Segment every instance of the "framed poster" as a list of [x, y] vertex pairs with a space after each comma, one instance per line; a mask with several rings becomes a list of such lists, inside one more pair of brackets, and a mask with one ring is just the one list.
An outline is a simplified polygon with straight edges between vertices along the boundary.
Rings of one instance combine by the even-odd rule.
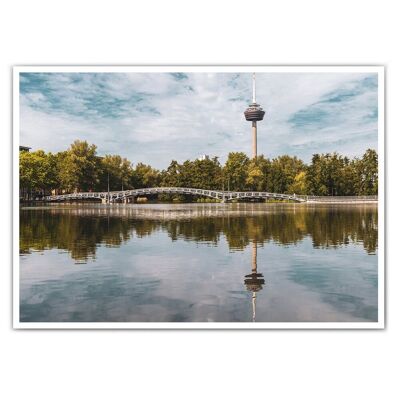
[[159, 67], [32, 67], [14, 66], [14, 327], [20, 329], [53, 328], [96, 329], [269, 329], [384, 328], [384, 67], [368, 67], [169, 66]]

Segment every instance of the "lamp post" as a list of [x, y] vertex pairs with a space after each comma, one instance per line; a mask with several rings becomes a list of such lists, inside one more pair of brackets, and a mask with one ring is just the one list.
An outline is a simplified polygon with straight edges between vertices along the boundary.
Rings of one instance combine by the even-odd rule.
[[109, 171], [108, 174], [108, 180], [107, 193], [108, 191], [107, 200], [108, 205], [110, 202], [110, 194], [109, 179]]

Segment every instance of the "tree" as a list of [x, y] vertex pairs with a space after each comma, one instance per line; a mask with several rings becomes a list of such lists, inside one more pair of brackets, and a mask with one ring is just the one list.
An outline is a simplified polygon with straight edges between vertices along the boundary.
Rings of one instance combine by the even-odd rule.
[[223, 174], [226, 188], [228, 186], [231, 191], [242, 191], [246, 187], [246, 183], [248, 172], [248, 168], [250, 160], [245, 153], [241, 152], [232, 152], [228, 154], [228, 158], [223, 169]]
[[295, 177], [293, 183], [290, 184], [288, 188], [288, 192], [290, 193], [302, 195], [306, 195], [308, 192], [307, 187], [306, 172], [304, 171], [300, 171]]
[[25, 189], [47, 191], [59, 186], [57, 167], [57, 158], [51, 153], [46, 154], [42, 149], [34, 152], [21, 152], [19, 161], [20, 165], [20, 186]]
[[180, 182], [180, 167], [179, 163], [175, 160], [172, 160], [168, 168], [167, 169], [162, 171], [161, 174], [161, 178], [162, 186], [171, 187], [178, 187]]
[[94, 144], [90, 145], [85, 141], [76, 140], [65, 153], [61, 160], [60, 167], [60, 180], [63, 188], [69, 191], [84, 191], [93, 190], [98, 181], [99, 164], [99, 160], [96, 154], [96, 147]]
[[305, 171], [306, 167], [302, 161], [296, 157], [292, 157], [288, 155], [284, 155], [276, 158], [271, 161], [271, 165], [267, 176], [268, 186], [269, 191], [276, 193], [288, 193], [292, 192], [290, 187], [294, 182], [296, 177], [300, 172]]
[[356, 166], [358, 178], [358, 195], [378, 195], [378, 156], [375, 150], [368, 149], [364, 154], [361, 160], [358, 161]]
[[352, 178], [352, 166], [347, 158], [344, 158], [336, 152], [319, 155], [314, 153], [310, 167], [307, 170], [307, 177], [310, 194], [322, 196], [342, 195], [342, 194], [351, 190], [344, 178]]
[[54, 189], [62, 189], [68, 192], [75, 191], [106, 191], [109, 183], [110, 190], [161, 186], [180, 187], [191, 187], [203, 189], [241, 191], [250, 190], [294, 194], [304, 194], [324, 196], [329, 195], [374, 195], [378, 193], [378, 156], [375, 150], [368, 149], [360, 159], [356, 157], [351, 160], [337, 153], [314, 154], [308, 166], [296, 157], [285, 155], [269, 160], [262, 155], [250, 160], [244, 152], [230, 152], [224, 167], [220, 164], [217, 157], [201, 160], [187, 160], [180, 164], [174, 159], [167, 168], [161, 172], [141, 162], [134, 168], [129, 160], [118, 155], [107, 155], [103, 157], [96, 156], [96, 145], [77, 140], [66, 150], [53, 154], [42, 151], [20, 152], [20, 186], [28, 191], [48, 191]]
[[131, 183], [132, 179], [133, 171], [132, 165], [130, 161], [118, 155], [107, 155], [100, 158], [100, 166], [98, 174], [99, 176], [99, 182], [98, 184], [99, 190], [106, 190], [109, 183], [110, 190], [119, 190], [128, 189], [132, 187]]
[[310, 194], [323, 196], [330, 195], [362, 195], [377, 194], [378, 186], [378, 161], [376, 151], [368, 149], [361, 160], [357, 158], [351, 160], [336, 153], [318, 154], [314, 154], [311, 163], [307, 169], [307, 175], [308, 189]]
[[23, 188], [31, 189], [38, 186], [38, 168], [35, 164], [35, 158], [33, 153], [27, 152], [21, 152], [19, 155], [19, 165], [20, 187]]
[[160, 175], [158, 170], [154, 169], [150, 166], [142, 163], [138, 163], [133, 171], [131, 182], [134, 188], [138, 188], [155, 187], [159, 186], [160, 180]]
[[195, 188], [210, 189], [220, 189], [222, 185], [222, 169], [217, 157], [211, 158], [213, 159], [196, 160], [188, 164], [190, 176], [190, 186]]
[[246, 183], [246, 188], [250, 190], [263, 191], [267, 190], [268, 182], [268, 173], [270, 169], [271, 162], [262, 155], [261, 155], [251, 160], [248, 165]]

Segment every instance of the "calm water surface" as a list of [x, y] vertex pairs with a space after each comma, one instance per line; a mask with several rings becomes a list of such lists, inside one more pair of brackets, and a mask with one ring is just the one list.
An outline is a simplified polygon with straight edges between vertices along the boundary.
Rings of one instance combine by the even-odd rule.
[[378, 220], [377, 207], [373, 205], [336, 205], [260, 204], [104, 205], [69, 205], [61, 204], [42, 207], [22, 208], [20, 214], [20, 318], [22, 322], [248, 322], [306, 322], [377, 321], [378, 251]]

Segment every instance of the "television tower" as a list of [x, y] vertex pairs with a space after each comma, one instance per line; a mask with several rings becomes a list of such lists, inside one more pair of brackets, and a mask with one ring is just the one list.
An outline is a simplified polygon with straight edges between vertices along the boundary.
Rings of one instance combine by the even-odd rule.
[[252, 153], [252, 157], [255, 158], [257, 157], [257, 121], [263, 120], [265, 113], [259, 104], [256, 103], [256, 90], [255, 73], [253, 73], [253, 93], [252, 102], [249, 106], [244, 113], [246, 120], [252, 122], [252, 134], [253, 140]]

